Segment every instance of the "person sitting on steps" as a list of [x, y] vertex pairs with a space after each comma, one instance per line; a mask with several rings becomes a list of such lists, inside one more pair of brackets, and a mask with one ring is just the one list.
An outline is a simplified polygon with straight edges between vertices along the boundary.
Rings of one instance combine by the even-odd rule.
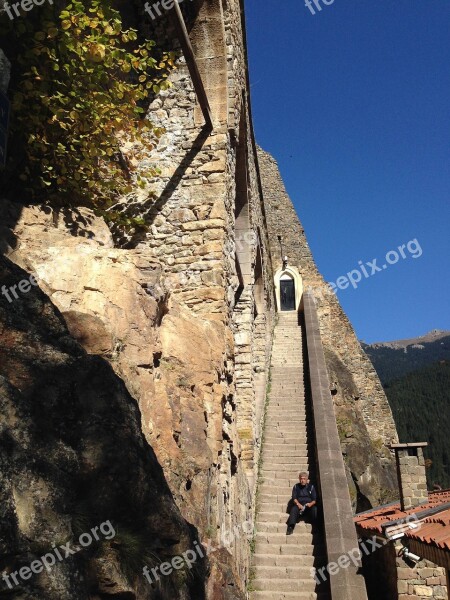
[[291, 535], [298, 520], [303, 517], [306, 522], [315, 523], [317, 516], [317, 509], [316, 505], [317, 501], [317, 494], [313, 485], [309, 483], [309, 475], [305, 472], [301, 472], [299, 475], [299, 483], [295, 484], [292, 491], [291, 507], [288, 522], [287, 535]]

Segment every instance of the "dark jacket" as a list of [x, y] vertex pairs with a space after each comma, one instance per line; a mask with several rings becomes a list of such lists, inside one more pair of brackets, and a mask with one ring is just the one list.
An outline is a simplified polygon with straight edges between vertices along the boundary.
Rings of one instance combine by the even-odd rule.
[[317, 500], [317, 494], [315, 489], [313, 485], [309, 483], [304, 486], [302, 486], [298, 483], [294, 485], [292, 492], [292, 500], [297, 499], [300, 503], [300, 504], [304, 505], [310, 502]]

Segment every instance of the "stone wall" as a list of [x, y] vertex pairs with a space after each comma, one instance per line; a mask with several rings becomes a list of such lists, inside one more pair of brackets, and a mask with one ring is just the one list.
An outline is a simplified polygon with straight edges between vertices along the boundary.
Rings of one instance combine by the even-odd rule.
[[[148, 117], [166, 129], [155, 152], [144, 161], [158, 166], [161, 174], [151, 181], [151, 194], [136, 187], [126, 209], [145, 218], [149, 231], [113, 240], [100, 220], [83, 211], [49, 211], [6, 203], [0, 208], [6, 251], [10, 258], [35, 275], [46, 293], [61, 311], [73, 335], [89, 353], [98, 354], [108, 360], [140, 407], [144, 437], [153, 447], [182, 516], [198, 528], [201, 538], [219, 545], [252, 517], [261, 433], [261, 425], [272, 336], [274, 305], [271, 257], [249, 107], [246, 55], [240, 2], [214, 0], [183, 5], [191, 39], [210, 102], [214, 121], [214, 131], [206, 131], [186, 62], [181, 55], [171, 76], [172, 88], [159, 94], [149, 106]], [[250, 544], [244, 535], [209, 556], [217, 579], [243, 590], [248, 576]], [[143, 20], [138, 26], [163, 45], [179, 48], [166, 15], [151, 27]]]
[[369, 360], [362, 350], [351, 325], [334, 294], [330, 292], [314, 261], [306, 239], [304, 230], [284, 187], [276, 162], [268, 153], [258, 150], [262, 178], [269, 234], [274, 268], [282, 267], [279, 234], [282, 239], [283, 254], [287, 255], [291, 265], [297, 267], [303, 279], [304, 288], [314, 294], [319, 320], [321, 337], [323, 342], [343, 453], [348, 467], [348, 477], [353, 499], [359, 511], [383, 503], [398, 496], [393, 458], [386, 446], [398, 437], [390, 408], [380, 382]]
[[398, 554], [402, 547], [402, 543], [396, 542], [395, 546], [396, 556], [397, 586], [398, 596], [398, 600], [424, 600], [432, 598], [436, 600], [448, 600], [447, 587], [447, 582], [445, 569], [436, 565], [428, 560], [424, 559], [413, 566], [405, 562]]
[[234, 334], [233, 344], [224, 348], [225, 354], [233, 356], [233, 366], [227, 376], [230, 386], [228, 397], [235, 410], [238, 439], [231, 442], [239, 451], [249, 488], [253, 495], [261, 435], [260, 431], [273, 324], [274, 304], [271, 257], [250, 114], [246, 53], [240, 1], [233, 0], [224, 4], [219, 2], [195, 3], [185, 12], [192, 43], [213, 115], [214, 127], [212, 132], [205, 131], [187, 66], [182, 58], [171, 78], [174, 87], [159, 95], [149, 108], [149, 118], [166, 130], [154, 155], [162, 174], [152, 182], [158, 199], [145, 215], [152, 223], [149, 233], [134, 243], [137, 248], [149, 248], [162, 265], [165, 285], [177, 302], [208, 320], [220, 322]]
[[423, 559], [416, 564], [404, 560], [399, 554], [403, 546], [400, 539], [395, 542], [386, 544], [367, 555], [362, 551], [364, 571], [369, 600], [424, 600], [428, 598], [443, 600], [448, 600], [445, 569], [436, 565], [428, 560]]
[[428, 496], [426, 475], [425, 462], [422, 447], [412, 447], [407, 448], [397, 448], [396, 451], [397, 468], [399, 477], [399, 482], [401, 505], [402, 510], [406, 510], [428, 501]]

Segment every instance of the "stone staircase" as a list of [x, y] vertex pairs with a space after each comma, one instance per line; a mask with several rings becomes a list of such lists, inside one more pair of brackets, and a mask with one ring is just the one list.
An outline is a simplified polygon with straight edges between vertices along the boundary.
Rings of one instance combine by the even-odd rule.
[[319, 568], [326, 564], [326, 552], [320, 524], [312, 526], [301, 521], [295, 528], [293, 536], [286, 536], [286, 506], [291, 495], [292, 487], [298, 480], [298, 472], [304, 470], [309, 472], [311, 481], [315, 484], [314, 459], [308, 447], [313, 448], [309, 415], [309, 408], [306, 404], [303, 368], [302, 330], [298, 323], [298, 315], [295, 311], [282, 313], [275, 328], [271, 364], [271, 388], [267, 410], [262, 453], [262, 467], [259, 475], [255, 549], [252, 561], [253, 574], [251, 600], [277, 600], [292, 599], [303, 600], [330, 600], [329, 590], [326, 582], [317, 587], [311, 573], [311, 567]]

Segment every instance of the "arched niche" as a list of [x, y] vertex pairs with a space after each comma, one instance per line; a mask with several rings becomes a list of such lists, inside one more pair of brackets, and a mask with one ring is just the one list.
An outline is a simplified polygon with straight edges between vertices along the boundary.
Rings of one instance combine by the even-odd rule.
[[301, 275], [295, 267], [287, 266], [286, 267], [278, 269], [274, 277], [277, 305], [277, 311], [282, 312], [292, 310], [298, 311], [299, 309], [303, 293], [303, 283]]

